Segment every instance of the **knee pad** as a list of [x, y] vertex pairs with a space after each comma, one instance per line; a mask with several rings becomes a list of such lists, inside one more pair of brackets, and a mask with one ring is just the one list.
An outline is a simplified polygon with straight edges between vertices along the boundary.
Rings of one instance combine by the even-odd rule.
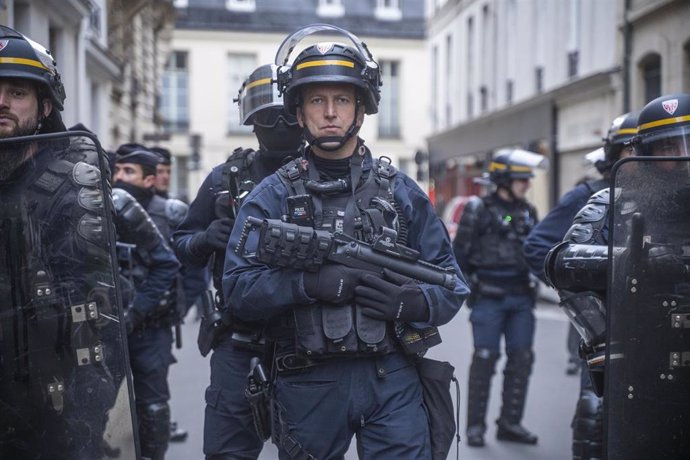
[[147, 445], [156, 446], [167, 445], [170, 434], [170, 409], [168, 403], [164, 402], [138, 406], [137, 409], [139, 420], [142, 449]]
[[597, 397], [595, 393], [591, 391], [584, 391], [581, 395], [578, 401], [575, 414], [572, 425], [574, 441], [587, 441], [601, 444], [603, 433], [603, 404], [601, 398]]
[[531, 373], [532, 367], [534, 360], [534, 352], [530, 349], [514, 349], [506, 351], [507, 356], [507, 360], [505, 368], [505, 372], [512, 372], [521, 375], [529, 376]]

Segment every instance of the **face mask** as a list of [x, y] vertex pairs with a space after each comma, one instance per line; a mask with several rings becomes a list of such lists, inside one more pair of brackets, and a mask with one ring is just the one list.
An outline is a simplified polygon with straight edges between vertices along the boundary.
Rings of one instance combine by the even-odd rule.
[[273, 127], [269, 128], [257, 125], [254, 126], [254, 131], [262, 149], [271, 152], [295, 152], [302, 144], [302, 128], [297, 125], [289, 125], [281, 120]]

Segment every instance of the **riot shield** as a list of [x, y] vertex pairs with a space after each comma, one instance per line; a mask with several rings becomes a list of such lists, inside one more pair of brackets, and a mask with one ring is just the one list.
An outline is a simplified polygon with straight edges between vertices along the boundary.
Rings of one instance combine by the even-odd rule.
[[606, 459], [687, 459], [690, 449], [690, 157], [633, 157], [618, 163], [613, 171], [613, 188], [609, 226], [610, 257], [608, 294], [605, 412]]
[[104, 458], [137, 459], [131, 378], [120, 295], [115, 274], [113, 210], [106, 157], [95, 137], [84, 131], [0, 140], [0, 300], [0, 458], [100, 459]]

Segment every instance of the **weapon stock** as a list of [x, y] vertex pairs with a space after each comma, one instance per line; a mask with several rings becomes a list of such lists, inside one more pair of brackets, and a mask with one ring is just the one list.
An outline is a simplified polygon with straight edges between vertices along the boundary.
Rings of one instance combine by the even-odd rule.
[[259, 231], [258, 251], [253, 255], [258, 261], [268, 265], [314, 271], [326, 261], [375, 272], [382, 272], [384, 268], [419, 281], [454, 289], [456, 280], [454, 270], [419, 260], [419, 252], [395, 242], [397, 235], [392, 229], [385, 229], [375, 237], [371, 245], [339, 232], [333, 233], [288, 223], [275, 219], [260, 219], [250, 216], [245, 221], [235, 252], [244, 257], [245, 246], [250, 233], [254, 231]]

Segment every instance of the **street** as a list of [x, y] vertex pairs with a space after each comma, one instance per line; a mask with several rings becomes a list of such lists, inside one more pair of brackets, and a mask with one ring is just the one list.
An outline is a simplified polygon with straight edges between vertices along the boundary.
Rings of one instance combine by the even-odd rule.
[[[459, 457], [464, 460], [509, 459], [550, 460], [570, 459], [570, 426], [579, 387], [579, 377], [565, 375], [567, 359], [566, 340], [568, 324], [564, 314], [552, 302], [539, 301], [537, 309], [537, 326], [535, 344], [536, 361], [530, 385], [524, 420], [524, 425], [539, 436], [539, 445], [527, 446], [495, 441], [495, 421], [500, 411], [502, 372], [505, 356], [499, 361], [493, 383], [487, 418], [488, 431], [484, 448], [470, 448], [461, 442]], [[203, 459], [202, 447], [203, 437], [204, 392], [209, 380], [209, 360], [200, 356], [196, 344], [198, 323], [194, 321], [194, 312], [191, 312], [183, 326], [184, 347], [174, 352], [179, 362], [171, 367], [170, 377], [172, 417], [185, 429], [189, 430], [189, 437], [185, 443], [171, 443], [166, 458], [170, 460], [190, 460]], [[467, 377], [472, 351], [471, 327], [468, 319], [470, 311], [463, 307], [454, 320], [440, 329], [444, 342], [430, 351], [428, 357], [448, 361], [455, 366], [461, 392], [460, 435], [465, 437]], [[276, 447], [268, 442], [260, 455], [261, 460], [278, 459]], [[345, 460], [357, 459], [354, 442]], [[456, 458], [456, 446], [452, 447], [449, 459]]]

